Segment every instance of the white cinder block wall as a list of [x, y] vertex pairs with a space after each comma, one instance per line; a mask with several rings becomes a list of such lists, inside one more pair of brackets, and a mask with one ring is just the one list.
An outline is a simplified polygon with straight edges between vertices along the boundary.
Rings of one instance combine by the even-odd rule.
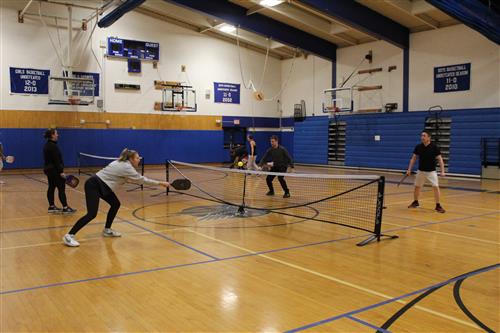
[[[424, 32], [410, 34], [409, 75], [409, 111], [418, 111], [427, 110], [430, 106], [439, 105], [446, 109], [462, 109], [500, 107], [500, 47], [472, 29], [462, 24]], [[337, 87], [353, 70], [371, 49], [373, 53], [373, 63], [364, 62], [359, 69], [383, 67], [383, 71], [372, 74], [355, 75], [345, 86], [360, 85], [382, 85], [384, 89], [359, 93], [354, 91], [354, 109], [376, 107], [381, 107], [387, 103], [394, 102], [398, 103], [398, 111], [403, 111], [403, 50], [383, 41], [376, 42], [337, 49]], [[323, 98], [323, 90], [331, 87], [331, 66], [328, 61], [310, 56], [307, 60], [296, 61], [294, 74], [283, 93], [282, 102], [284, 114], [292, 115], [293, 105], [301, 99], [305, 100], [309, 115], [313, 103], [316, 116], [322, 115], [320, 111]], [[433, 71], [434, 67], [466, 63], [471, 62], [471, 85], [469, 91], [434, 93], [434, 82]], [[282, 61], [282, 75], [283, 81], [292, 60]], [[312, 59], [316, 59], [316, 70], [313, 75]], [[397, 66], [396, 70], [388, 72], [389, 65]]]
[[[440, 29], [417, 33], [410, 35], [410, 65], [409, 104], [410, 110], [427, 110], [430, 106], [439, 105], [446, 109], [462, 109], [496, 107], [500, 107], [500, 47], [477, 32], [463, 25], [458, 25]], [[433, 73], [434, 67], [467, 63], [471, 62], [470, 90], [465, 91], [442, 93], [434, 93], [434, 82]]]
[[[398, 111], [402, 111], [403, 81], [403, 52], [401, 49], [383, 41], [379, 41], [370, 43], [338, 49], [337, 54], [337, 85], [340, 86], [355, 69], [355, 74], [345, 85], [346, 87], [355, 86], [373, 86], [382, 85], [382, 90], [373, 90], [360, 92], [355, 89], [353, 90], [354, 110], [369, 108], [380, 108], [387, 103], [398, 103]], [[376, 72], [369, 74], [356, 74], [360, 70], [376, 68], [382, 68], [382, 72]], [[370, 50], [374, 56], [371, 65], [366, 59], [357, 70], [356, 68]], [[388, 71], [389, 66], [396, 66], [396, 70]]]
[[[89, 48], [83, 51], [83, 46], [92, 28], [90, 24], [86, 32], [75, 32], [75, 57], [81, 56], [81, 63], [74, 71], [101, 72], [101, 92], [104, 96], [106, 112], [154, 113], [154, 101], [161, 101], [161, 91], [153, 89], [153, 80], [185, 81], [189, 80], [197, 91], [198, 115], [229, 115], [278, 117], [277, 102], [256, 102], [251, 91], [241, 86], [240, 104], [217, 104], [213, 102], [213, 82], [242, 83], [237, 46], [232, 44], [197, 33], [135, 12], [127, 14], [108, 28], [102, 29], [97, 27], [92, 39], [92, 47], [102, 65], [102, 73]], [[47, 33], [38, 19], [26, 18], [23, 24], [17, 23], [17, 12], [25, 6], [26, 1], [7, 0], [0, 2], [0, 27], [1, 31], [0, 50], [0, 60], [2, 72], [0, 83], [1, 87], [0, 109], [29, 110], [74, 110], [76, 107], [47, 105], [47, 96], [26, 96], [10, 94], [9, 67], [50, 69], [52, 75], [62, 75], [62, 68], [52, 47]], [[99, 47], [100, 43], [105, 42], [109, 36], [160, 43], [160, 59], [158, 70], [154, 69], [151, 61], [143, 61], [141, 74], [128, 74], [126, 59], [107, 58], [103, 56], [106, 50]], [[266, 56], [241, 47], [241, 59], [245, 79], [259, 83]], [[281, 85], [281, 61], [270, 56], [263, 85], [262, 89], [267, 97], [279, 92]], [[43, 13], [65, 17], [68, 13], [64, 7], [47, 4], [42, 4]], [[141, 84], [141, 92], [115, 91], [114, 86], [116, 82]], [[73, 12], [74, 19], [80, 19], [89, 15], [89, 11], [75, 8]], [[64, 54], [65, 54], [68, 34], [66, 29], [59, 29]], [[53, 27], [48, 28], [56, 44], [58, 43], [57, 30]], [[77, 108], [81, 111], [97, 110], [95, 106]], [[34, 2], [29, 12], [38, 12], [38, 3]], [[210, 100], [205, 99], [205, 90], [211, 90]], [[181, 65], [187, 65], [187, 75], [181, 72]], [[47, 19], [48, 23], [54, 25], [54, 20]]]
[[[313, 116], [313, 112], [315, 116], [325, 115], [322, 113], [323, 91], [332, 87], [332, 63], [322, 58], [310, 55], [306, 58], [303, 57], [282, 61], [281, 74], [282, 82], [285, 87], [282, 93], [282, 108], [284, 117], [288, 117], [293, 116], [294, 104], [298, 104], [301, 100], [305, 100], [307, 116]], [[286, 82], [288, 76], [291, 78]]]
[[[278, 60], [270, 57], [262, 90], [267, 98], [274, 95], [284, 86], [278, 107], [277, 102], [258, 102], [253, 99], [252, 92], [243, 88], [237, 46], [134, 12], [127, 14], [106, 30], [97, 28], [91, 43], [102, 67], [102, 72], [90, 49], [81, 50], [91, 30], [77, 33], [76, 55], [81, 57], [81, 64], [74, 70], [101, 73], [101, 93], [104, 97], [106, 112], [156, 113], [153, 109], [154, 101], [161, 101], [161, 92], [153, 88], [153, 80], [185, 81], [189, 80], [197, 90], [198, 114], [280, 117], [280, 108], [284, 117], [293, 115], [293, 105], [305, 99], [307, 115], [322, 115], [323, 91], [331, 87], [332, 63], [326, 60], [312, 55], [296, 59], [288, 81], [287, 79], [293, 60]], [[500, 106], [500, 47], [464, 25], [410, 34], [409, 111], [425, 110], [430, 106], [438, 104], [447, 109], [458, 109], [496, 107]], [[29, 110], [73, 110], [75, 107], [47, 105], [47, 96], [23, 96], [10, 94], [9, 67], [49, 69], [53, 75], [60, 75], [61, 67], [45, 30], [39, 20], [27, 17], [24, 24], [17, 23], [17, 11], [24, 7], [25, 1], [3, 0], [0, 9], [0, 63], [2, 70], [0, 81], [0, 109]], [[373, 64], [363, 63], [360, 69], [382, 67], [384, 71], [368, 75], [355, 75], [347, 85], [382, 85], [384, 90], [359, 93], [354, 93], [355, 109], [381, 106], [390, 102], [398, 103], [398, 111], [402, 111], [403, 81], [403, 50], [383, 41], [337, 49], [337, 86], [346, 78], [369, 50], [373, 50]], [[160, 43], [160, 59], [158, 70], [154, 69], [151, 62], [144, 61], [141, 74], [128, 74], [126, 60], [105, 58], [100, 43], [105, 42], [108, 36], [156, 42]], [[433, 93], [433, 67], [457, 64], [471, 62], [471, 90], [461, 92]], [[213, 81], [220, 82], [241, 83], [241, 104], [217, 104], [213, 102]], [[265, 56], [241, 47], [242, 66], [245, 79], [258, 83], [262, 72]], [[126, 92], [114, 91], [115, 82], [141, 84], [141, 92]], [[43, 4], [43, 13], [66, 16], [65, 7]], [[61, 45], [66, 45], [67, 29], [60, 29]], [[74, 9], [74, 17], [78, 19], [89, 14], [79, 9]], [[53, 39], [58, 44], [57, 30], [53, 27], [48, 27]], [[96, 110], [96, 106], [78, 107], [79, 111]], [[38, 12], [38, 4], [34, 3], [29, 12]], [[187, 77], [180, 69], [181, 65], [187, 65]], [[205, 99], [205, 90], [211, 90], [210, 100]], [[396, 70], [387, 72], [390, 65], [398, 66]]]

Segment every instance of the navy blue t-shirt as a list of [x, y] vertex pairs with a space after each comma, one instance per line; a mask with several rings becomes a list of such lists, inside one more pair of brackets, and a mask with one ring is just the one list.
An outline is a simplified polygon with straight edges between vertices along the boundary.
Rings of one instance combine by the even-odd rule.
[[430, 144], [426, 146], [422, 143], [417, 145], [414, 150], [413, 153], [419, 157], [419, 165], [418, 170], [427, 172], [436, 170], [436, 158], [441, 154], [440, 150], [438, 146], [431, 142]]

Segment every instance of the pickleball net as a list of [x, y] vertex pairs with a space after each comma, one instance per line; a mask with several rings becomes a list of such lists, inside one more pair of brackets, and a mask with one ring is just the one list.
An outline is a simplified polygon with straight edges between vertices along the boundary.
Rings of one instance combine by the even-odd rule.
[[[103, 156], [81, 152], [78, 152], [77, 159], [78, 175], [84, 175], [91, 176], [99, 171], [105, 167], [112, 162], [118, 159], [120, 157], [115, 157]], [[144, 158], [141, 157], [141, 160], [137, 169], [138, 172], [142, 175], [144, 175]], [[144, 189], [144, 185], [139, 185], [131, 189], [126, 190], [129, 191], [135, 190], [139, 188], [142, 190]]]
[[[227, 205], [238, 207], [238, 214], [244, 216], [247, 210], [264, 210], [268, 212], [327, 223], [335, 224], [368, 232], [373, 235], [357, 245], [364, 245], [374, 240], [379, 240], [383, 235], [381, 230], [385, 180], [384, 176], [370, 175], [345, 175], [294, 173], [281, 173], [232, 169], [188, 163], [170, 160], [166, 162], [166, 181], [182, 178], [190, 179], [192, 185], [189, 191], [179, 191], [178, 193]], [[277, 179], [273, 181], [275, 196], [266, 195], [269, 190], [266, 180], [272, 176], [276, 177], [283, 176], [286, 181], [291, 194], [291, 198], [283, 198], [283, 192]]]

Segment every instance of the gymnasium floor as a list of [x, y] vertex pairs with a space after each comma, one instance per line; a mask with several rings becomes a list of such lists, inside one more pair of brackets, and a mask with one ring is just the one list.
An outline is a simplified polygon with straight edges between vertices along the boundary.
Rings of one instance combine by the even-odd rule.
[[[0, 190], [1, 225], [1, 332], [81, 332], [167, 331], [200, 332], [281, 332], [286, 331], [337, 332], [465, 332], [498, 331], [500, 327], [499, 234], [499, 181], [442, 179], [445, 214], [434, 213], [432, 191], [426, 187], [421, 200], [423, 208], [412, 210], [405, 208], [411, 201], [413, 188], [409, 181], [397, 188], [398, 175], [387, 174], [383, 231], [400, 237], [357, 248], [356, 243], [367, 237], [367, 233], [335, 225], [272, 214], [249, 218], [201, 219], [174, 216], [181, 209], [214, 204], [207, 201], [176, 194], [153, 197], [161, 189], [128, 192], [124, 189], [118, 195], [123, 204], [114, 226], [125, 234], [119, 239], [102, 238], [101, 233], [107, 205], [102, 201], [97, 219], [81, 231], [77, 238], [82, 243], [80, 248], [64, 247], [60, 239], [84, 211], [83, 186], [67, 190], [70, 205], [79, 210], [74, 216], [47, 215], [46, 186], [43, 174], [4, 174], [0, 177], [7, 183]], [[295, 172], [356, 173], [349, 170], [302, 167]], [[164, 179], [164, 169], [146, 169], [146, 176]]]

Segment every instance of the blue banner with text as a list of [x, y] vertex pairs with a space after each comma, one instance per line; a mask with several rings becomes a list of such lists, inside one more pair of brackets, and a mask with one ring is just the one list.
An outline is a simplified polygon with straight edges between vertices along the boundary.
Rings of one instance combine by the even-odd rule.
[[46, 70], [27, 68], [20, 68], [10, 67], [10, 93], [14, 94], [18, 94], [39, 95], [48, 94], [48, 79], [50, 75], [50, 70]]
[[470, 90], [471, 63], [465, 63], [467, 64], [450, 65], [448, 66], [434, 67], [434, 92], [437, 93]]
[[240, 84], [226, 83], [214, 82], [214, 103], [221, 103], [240, 104]]

